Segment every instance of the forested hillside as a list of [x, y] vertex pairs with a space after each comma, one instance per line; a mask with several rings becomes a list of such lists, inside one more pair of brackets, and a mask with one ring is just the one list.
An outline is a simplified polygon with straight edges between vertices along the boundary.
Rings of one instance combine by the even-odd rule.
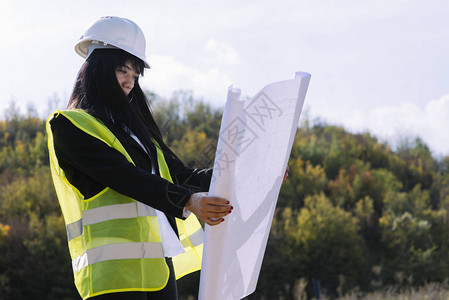
[[[289, 179], [282, 187], [257, 290], [249, 299], [295, 299], [299, 289], [306, 284], [307, 296], [312, 297], [319, 288], [329, 296], [338, 296], [350, 291], [369, 292], [391, 286], [399, 289], [411, 286], [419, 286], [429, 282], [442, 282], [449, 279], [449, 157], [436, 159], [421, 140], [405, 141], [398, 148], [393, 150], [368, 133], [353, 134], [340, 127], [306, 121], [298, 128], [289, 163]], [[32, 112], [22, 113], [11, 106], [0, 123], [0, 299], [79, 299], [74, 286], [64, 224], [52, 184], [49, 170], [45, 128], [45, 121]], [[211, 167], [221, 119], [221, 111], [193, 98], [190, 93], [179, 92], [169, 101], [148, 93], [153, 102], [155, 114], [170, 147], [190, 166]], [[196, 293], [198, 274], [183, 279], [180, 283], [181, 300]]]

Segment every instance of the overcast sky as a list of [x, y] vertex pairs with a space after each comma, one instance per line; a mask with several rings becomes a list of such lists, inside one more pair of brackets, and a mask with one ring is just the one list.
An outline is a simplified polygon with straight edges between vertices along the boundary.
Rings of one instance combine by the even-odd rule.
[[400, 138], [420, 136], [431, 148], [435, 155], [449, 155], [449, 9], [449, 1], [443, 0], [313, 1], [266, 0], [248, 1], [169, 1], [117, 0], [99, 1], [89, 0], [41, 1], [0, 0], [0, 88], [2, 92], [0, 112], [14, 100], [25, 111], [28, 103], [32, 103], [43, 116], [47, 111], [48, 99], [56, 96], [62, 100], [61, 109], [65, 106], [72, 89], [75, 77], [83, 61], [72, 49], [87, 26], [101, 16], [114, 15], [128, 18], [136, 22], [144, 31], [147, 41], [147, 56], [152, 68], [141, 80], [142, 86], [168, 98], [178, 89], [193, 90], [195, 98], [200, 98], [216, 106], [223, 106], [226, 98], [227, 88], [232, 84], [242, 89], [243, 96], [252, 96], [267, 83], [293, 78], [295, 71], [305, 71], [312, 74], [305, 106], [311, 119], [319, 117], [330, 124], [342, 125], [352, 132], [369, 131], [381, 140], [396, 141]]

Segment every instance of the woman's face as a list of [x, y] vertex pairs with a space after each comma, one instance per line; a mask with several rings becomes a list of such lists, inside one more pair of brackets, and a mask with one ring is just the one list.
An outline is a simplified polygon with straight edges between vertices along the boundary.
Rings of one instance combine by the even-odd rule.
[[132, 66], [131, 62], [127, 61], [124, 66], [118, 67], [116, 70], [116, 77], [118, 82], [127, 97], [133, 88], [139, 76], [139, 75]]

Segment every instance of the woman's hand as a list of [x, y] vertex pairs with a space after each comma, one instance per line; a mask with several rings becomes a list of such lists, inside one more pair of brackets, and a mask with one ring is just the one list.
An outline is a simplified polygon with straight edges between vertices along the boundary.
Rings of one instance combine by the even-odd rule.
[[201, 193], [194, 193], [187, 202], [185, 208], [193, 213], [202, 221], [212, 226], [219, 224], [224, 221], [223, 217], [227, 215], [231, 212], [233, 208], [226, 199], [221, 198], [217, 197], [208, 196], [208, 193], [203, 192]]
[[283, 183], [285, 183], [288, 177], [289, 167], [287, 166], [284, 176], [282, 184]]

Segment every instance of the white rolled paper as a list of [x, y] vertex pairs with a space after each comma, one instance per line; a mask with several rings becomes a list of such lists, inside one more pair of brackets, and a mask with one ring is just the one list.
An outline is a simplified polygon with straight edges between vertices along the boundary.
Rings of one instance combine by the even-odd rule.
[[214, 164], [213, 177], [208, 195], [218, 196], [228, 199], [234, 208], [232, 213], [228, 215], [223, 223], [215, 226], [206, 225], [202, 267], [199, 294], [199, 300], [226, 300], [241, 299], [255, 291], [277, 201], [299, 120], [311, 75], [304, 72], [297, 72], [294, 79], [272, 83], [266, 86], [252, 98], [245, 101], [240, 101], [240, 90], [231, 86], [228, 91], [228, 96], [224, 111]]

